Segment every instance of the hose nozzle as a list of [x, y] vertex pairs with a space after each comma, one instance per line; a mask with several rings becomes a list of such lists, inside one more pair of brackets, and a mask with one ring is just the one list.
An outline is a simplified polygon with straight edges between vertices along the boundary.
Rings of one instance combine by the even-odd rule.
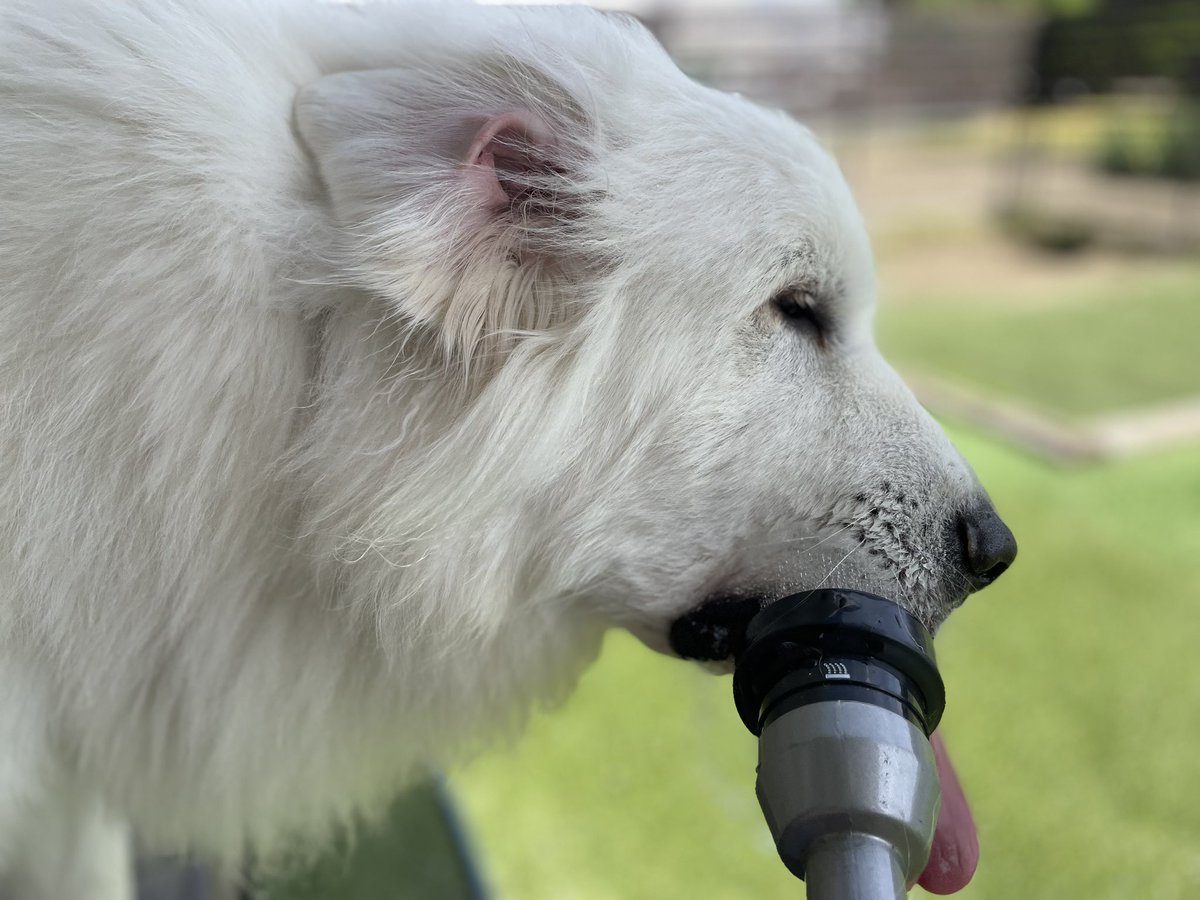
[[944, 687], [935, 665], [931, 636], [919, 622], [891, 601], [860, 592], [831, 589], [794, 594], [767, 607], [751, 619], [734, 672], [734, 693], [738, 710], [747, 727], [760, 738], [757, 794], [781, 858], [790, 871], [807, 882], [809, 900], [878, 900], [902, 897], [920, 875], [930, 854], [940, 801], [937, 767], [929, 739], [944, 710]]

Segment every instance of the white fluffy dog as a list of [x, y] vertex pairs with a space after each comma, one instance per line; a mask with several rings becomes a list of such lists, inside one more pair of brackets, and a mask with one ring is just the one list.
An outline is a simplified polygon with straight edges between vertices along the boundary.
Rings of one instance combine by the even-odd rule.
[[615, 623], [664, 651], [670, 622], [714, 596], [837, 582], [892, 595], [932, 625], [1005, 565], [1000, 526], [969, 469], [874, 349], [872, 263], [863, 227], [836, 164], [790, 119], [688, 81], [635, 21], [578, 8], [380, 7], [202, 0], [7, 0], [0, 10], [0, 862], [19, 897], [111, 899], [128, 895], [128, 830], [156, 848], [186, 847], [229, 861], [251, 842], [265, 852], [385, 798], [420, 766], [442, 763], [537, 696], [560, 695]]

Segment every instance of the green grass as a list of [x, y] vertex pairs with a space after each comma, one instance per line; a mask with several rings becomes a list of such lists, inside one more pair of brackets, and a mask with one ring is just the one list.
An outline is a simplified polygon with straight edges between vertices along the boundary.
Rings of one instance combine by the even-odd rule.
[[[1122, 464], [1063, 471], [961, 430], [956, 437], [1022, 542], [1021, 558], [1009, 575], [958, 611], [937, 639], [950, 696], [944, 729], [978, 819], [984, 856], [977, 877], [961, 897], [977, 900], [1188, 898], [1200, 896], [1200, 667], [1194, 663], [1200, 631], [1200, 451], [1179, 452]], [[646, 898], [796, 898], [803, 894], [775, 857], [752, 792], [755, 745], [734, 714], [728, 681], [654, 654], [616, 633], [572, 700], [558, 713], [539, 716], [516, 749], [484, 757], [453, 778], [493, 883], [504, 898]]]
[[1196, 348], [1200, 330], [1200, 268], [1185, 266], [1084, 299], [1048, 299], [1045, 309], [1025, 302], [1016, 308], [999, 300], [972, 299], [968, 304], [935, 297], [918, 307], [886, 311], [880, 323], [880, 343], [886, 354], [902, 367], [950, 376], [958, 381], [1050, 411], [1075, 416], [1115, 411], [1146, 404], [1162, 403], [1200, 394], [1200, 358]]

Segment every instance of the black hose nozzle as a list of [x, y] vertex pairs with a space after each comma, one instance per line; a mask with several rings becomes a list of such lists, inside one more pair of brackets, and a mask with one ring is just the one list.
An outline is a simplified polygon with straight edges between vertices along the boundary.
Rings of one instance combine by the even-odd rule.
[[945, 704], [944, 687], [936, 666], [930, 633], [914, 618], [889, 600], [856, 591], [825, 589], [791, 595], [763, 609], [750, 621], [737, 653], [733, 687], [738, 711], [749, 730], [760, 737], [757, 794], [783, 861], [794, 874], [807, 880], [810, 900], [872, 900], [905, 896], [906, 885], [916, 880], [929, 857], [940, 799], [936, 766], [928, 738], [940, 720]]
[[733, 685], [736, 709], [749, 730], [757, 736], [770, 720], [797, 706], [828, 699], [846, 699], [878, 705], [901, 714], [929, 736], [937, 726], [945, 707], [944, 685], [936, 666], [932, 637], [922, 624], [892, 601], [861, 592], [836, 589], [823, 589], [793, 594], [766, 607], [750, 621], [737, 656]]

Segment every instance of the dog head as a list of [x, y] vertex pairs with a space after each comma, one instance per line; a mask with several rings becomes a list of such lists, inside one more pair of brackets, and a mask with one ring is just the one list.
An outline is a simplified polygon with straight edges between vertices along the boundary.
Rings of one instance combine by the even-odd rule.
[[841, 172], [808, 131], [787, 117], [689, 81], [633, 21], [576, 9], [479, 11], [447, 31], [396, 38], [404, 66], [330, 74], [303, 90], [297, 102], [297, 123], [330, 199], [337, 244], [327, 252], [338, 277], [379, 303], [360, 333], [385, 338], [357, 383], [387, 400], [376, 406], [376, 439], [362, 454], [392, 454], [367, 515], [341, 533], [387, 560], [370, 591], [379, 596], [387, 579], [405, 584], [404, 597], [429, 596], [438, 616], [465, 590], [488, 592], [497, 618], [519, 607], [547, 622], [566, 610], [626, 626], [653, 647], [666, 651], [671, 623], [719, 597], [770, 597], [818, 585], [853, 587], [892, 597], [933, 628], [970, 592], [993, 580], [1012, 560], [1016, 547], [966, 463], [878, 353], [872, 339], [873, 267], [867, 236]]

